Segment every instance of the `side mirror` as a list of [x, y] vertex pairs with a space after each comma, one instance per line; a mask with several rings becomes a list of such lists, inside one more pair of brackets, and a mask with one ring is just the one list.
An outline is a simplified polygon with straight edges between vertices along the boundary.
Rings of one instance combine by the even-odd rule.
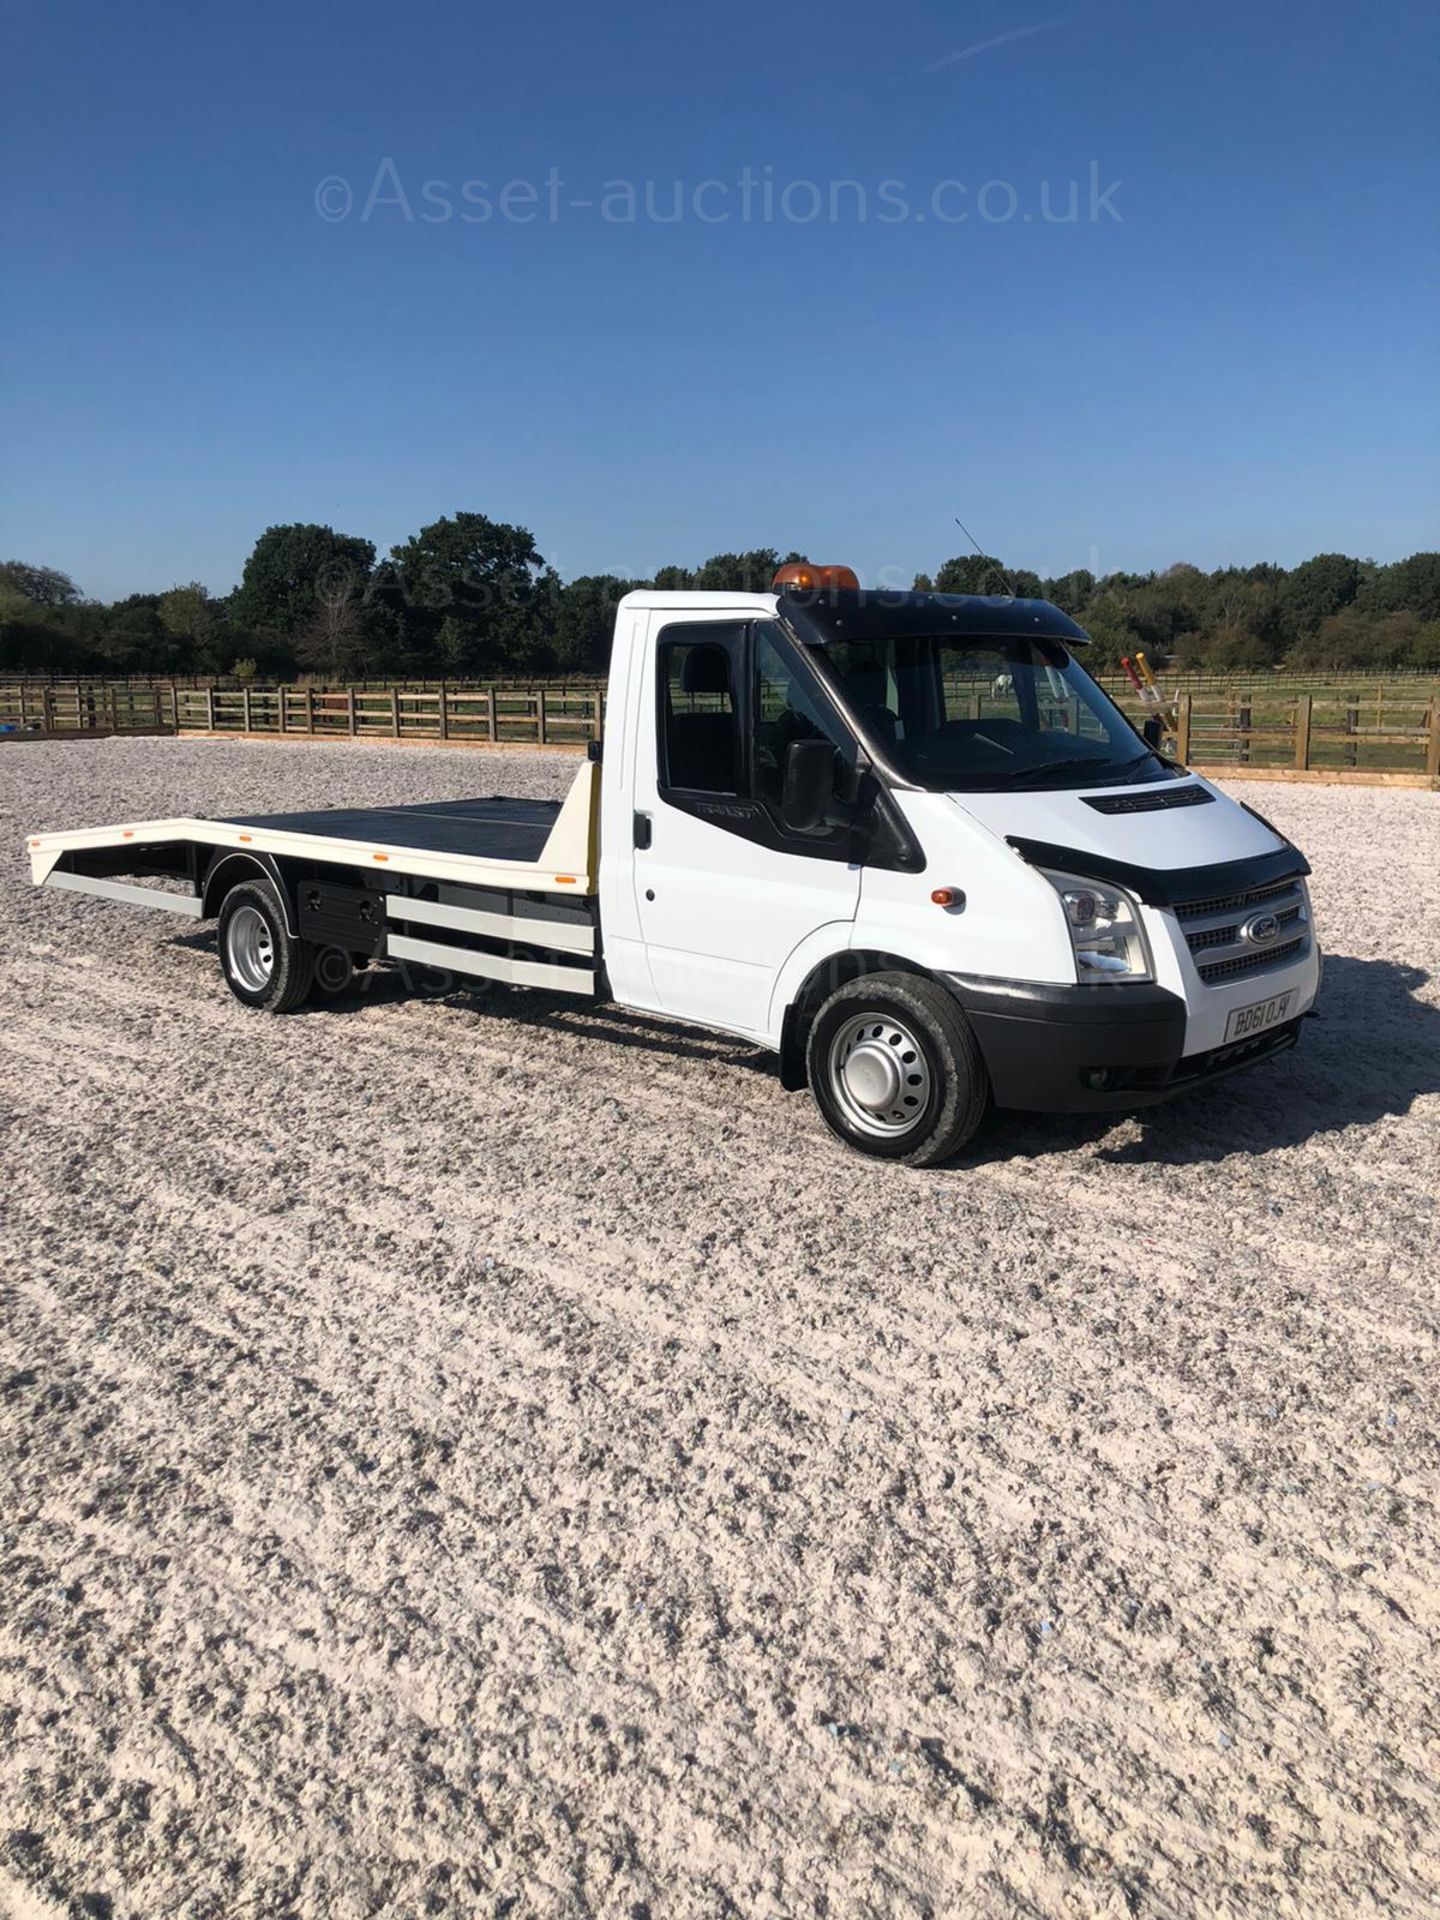
[[829, 742], [818, 738], [791, 742], [786, 753], [780, 811], [784, 825], [793, 832], [812, 832], [825, 823], [834, 799], [836, 752]]
[[1158, 751], [1162, 744], [1164, 730], [1161, 718], [1157, 715], [1149, 715], [1143, 722], [1141, 730], [1142, 736], [1150, 747]]

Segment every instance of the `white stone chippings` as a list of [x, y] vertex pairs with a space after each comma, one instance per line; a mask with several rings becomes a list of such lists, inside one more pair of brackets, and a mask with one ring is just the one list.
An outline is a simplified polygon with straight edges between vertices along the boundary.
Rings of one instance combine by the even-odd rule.
[[211, 928], [29, 886], [23, 832], [136, 818], [567, 790], [574, 757], [150, 740], [0, 746], [0, 1145], [6, 1171], [0, 1262], [0, 1910], [31, 1914], [753, 1915], [1407, 1915], [1430, 1910], [1440, 1853], [1435, 1761], [1437, 1230], [1440, 1220], [1440, 796], [1251, 784], [1237, 789], [1308, 852], [1327, 972], [1320, 1017], [1290, 1057], [1138, 1119], [998, 1119], [959, 1168], [924, 1174], [849, 1157], [754, 1049], [650, 1020], [502, 989], [431, 997], [386, 975], [334, 1009], [253, 1017], [223, 990]]

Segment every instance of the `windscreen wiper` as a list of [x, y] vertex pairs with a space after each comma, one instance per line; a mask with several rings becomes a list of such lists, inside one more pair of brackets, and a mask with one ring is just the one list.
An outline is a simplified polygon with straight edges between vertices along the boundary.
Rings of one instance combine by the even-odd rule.
[[1073, 756], [1059, 759], [1016, 771], [1007, 778], [1006, 785], [1012, 787], [1021, 787], [1035, 784], [1054, 774], [1088, 770], [1093, 770], [1099, 775], [1113, 773], [1120, 770], [1111, 763], [1099, 760], [1089, 756]]
[[1130, 773], [1141, 767], [1148, 761], [1155, 761], [1163, 770], [1169, 768], [1171, 763], [1166, 761], [1155, 749], [1148, 747], [1142, 753], [1129, 760], [1120, 763], [1113, 771], [1120, 773]]
[[1093, 770], [1097, 777], [1096, 784], [1114, 784], [1117, 777], [1133, 771], [1146, 761], [1156, 757], [1148, 748], [1143, 754], [1119, 763], [1097, 760], [1089, 756], [1070, 756], [1018, 771], [1008, 779], [1007, 785], [1017, 787], [1032, 785], [1052, 774]]

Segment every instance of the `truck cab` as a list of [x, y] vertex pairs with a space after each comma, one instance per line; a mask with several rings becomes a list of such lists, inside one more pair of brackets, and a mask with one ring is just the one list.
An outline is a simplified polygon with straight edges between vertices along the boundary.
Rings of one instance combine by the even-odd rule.
[[609, 989], [621, 1003], [740, 1034], [777, 1050], [787, 1085], [809, 1083], [830, 1126], [861, 1152], [923, 1163], [954, 1153], [991, 1099], [1002, 1107], [1096, 1112], [1142, 1106], [1290, 1047], [1315, 997], [1321, 972], [1301, 854], [1258, 815], [1170, 760], [1139, 732], [1079, 664], [1088, 637], [1059, 609], [1038, 600], [862, 591], [846, 569], [797, 569], [761, 595], [637, 592], [620, 604], [615, 635], [601, 799], [599, 904]]
[[221, 967], [245, 1007], [279, 1013], [347, 988], [355, 966], [396, 961], [533, 990], [595, 997], [740, 1036], [776, 1052], [785, 1087], [809, 1086], [830, 1129], [863, 1154], [930, 1166], [956, 1153], [993, 1105], [1043, 1111], [1117, 1111], [1162, 1100], [1292, 1047], [1321, 979], [1302, 854], [1262, 818], [1168, 758], [1131, 723], [1079, 664], [1088, 637], [1058, 608], [1036, 600], [862, 590], [847, 568], [784, 567], [768, 593], [634, 592], [617, 609], [605, 736], [561, 803], [493, 798], [212, 819], [173, 818], [31, 836], [34, 882], [217, 922]]

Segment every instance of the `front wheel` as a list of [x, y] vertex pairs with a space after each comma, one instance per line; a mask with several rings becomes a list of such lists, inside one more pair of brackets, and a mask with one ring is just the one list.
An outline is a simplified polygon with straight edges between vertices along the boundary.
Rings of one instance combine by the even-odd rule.
[[933, 1166], [957, 1152], [976, 1133], [989, 1100], [988, 1079], [969, 1024], [953, 998], [925, 976], [878, 972], [840, 987], [821, 1007], [810, 1028], [807, 1049], [808, 1082], [823, 1118], [841, 1140], [863, 1154], [919, 1166]]
[[303, 1003], [312, 986], [314, 949], [289, 933], [278, 893], [268, 880], [253, 880], [232, 887], [221, 904], [218, 925], [218, 942], [224, 975], [232, 993], [246, 1006], [281, 1013], [293, 1011]]

